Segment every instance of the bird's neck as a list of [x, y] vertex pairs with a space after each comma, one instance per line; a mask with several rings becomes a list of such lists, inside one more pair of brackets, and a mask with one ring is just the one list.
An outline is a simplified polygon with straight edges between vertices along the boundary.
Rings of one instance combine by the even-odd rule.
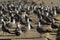
[[39, 21], [38, 26], [41, 27], [41, 23]]
[[9, 21], [7, 22], [11, 22], [11, 17], [9, 17]]
[[2, 24], [3, 22], [2, 26], [3, 25], [7, 24], [3, 21]]
[[15, 24], [15, 19], [13, 19], [13, 24]]
[[29, 22], [28, 24], [28, 29], [30, 30], [31, 29], [30, 24]]
[[27, 22], [29, 23], [29, 18], [27, 18]]
[[41, 19], [43, 19], [41, 15], [40, 18]]
[[31, 29], [30, 24], [29, 18], [27, 19], [28, 25], [28, 30], [30, 30]]
[[12, 12], [12, 17], [14, 17], [14, 14]]
[[30, 7], [28, 5], [28, 10], [30, 10]]
[[21, 25], [21, 24], [19, 22], [17, 25], [19, 29]]
[[4, 20], [2, 17], [1, 21], [3, 22]]
[[54, 24], [55, 22], [54, 18], [53, 20], [52, 20]]
[[47, 12], [46, 15], [47, 16], [50, 14]]
[[55, 9], [54, 12], [55, 17], [57, 14]]

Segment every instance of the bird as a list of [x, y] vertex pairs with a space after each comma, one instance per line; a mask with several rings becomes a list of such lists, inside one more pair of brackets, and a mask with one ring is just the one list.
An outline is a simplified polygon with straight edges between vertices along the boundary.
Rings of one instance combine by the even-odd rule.
[[12, 22], [9, 20], [6, 24], [7, 29], [8, 28], [10, 34], [14, 34], [15, 32], [14, 31], [16, 27], [16, 22], [14, 18]]
[[51, 22], [52, 22], [52, 17], [45, 16], [44, 20], [48, 22], [48, 23]]
[[46, 31], [43, 27], [41, 23], [39, 21], [38, 24], [37, 29], [36, 29], [38, 33], [41, 33]]
[[30, 30], [31, 29], [31, 25], [28, 17], [27, 19], [27, 23], [24, 27], [20, 28], [22, 29], [22, 32], [26, 32]]
[[52, 20], [51, 27], [55, 29], [59, 27], [59, 25], [58, 22], [57, 24], [53, 18]]
[[49, 25], [48, 22], [43, 19], [39, 19], [40, 23], [44, 25], [47, 24], [45, 25]]
[[22, 24], [26, 24], [27, 23], [26, 20], [28, 15], [27, 15], [25, 11], [24, 14], [21, 15], [21, 22]]
[[15, 33], [18, 37], [21, 33], [22, 34], [21, 28], [21, 24], [19, 23], [18, 22], [16, 29], [15, 28]]
[[60, 7], [56, 7], [56, 10], [59, 15], [60, 13]]
[[37, 29], [36, 27], [37, 32], [41, 34], [40, 37], [42, 37], [42, 34], [46, 32], [46, 29], [44, 28], [43, 27], [39, 21], [38, 24]]
[[49, 12], [45, 12], [46, 16], [49, 16]]
[[36, 27], [37, 32], [41, 34], [40, 37], [41, 37], [43, 33], [52, 32], [52, 28], [51, 27], [47, 27], [43, 26], [39, 21], [38, 24], [37, 29]]
[[1, 19], [2, 25], [2, 30], [3, 32], [7, 32], [10, 33], [7, 27], [6, 28], [6, 23], [3, 18]]
[[56, 7], [52, 7], [53, 12], [53, 16], [57, 16], [57, 12]]

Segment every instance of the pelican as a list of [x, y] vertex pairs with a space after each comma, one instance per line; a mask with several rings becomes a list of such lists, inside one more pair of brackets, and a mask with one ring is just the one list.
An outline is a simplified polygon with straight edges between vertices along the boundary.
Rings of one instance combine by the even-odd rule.
[[60, 13], [60, 6], [55, 8], [57, 9], [56, 10], [59, 15]]
[[14, 18], [12, 22], [9, 20], [6, 24], [6, 26], [9, 31], [9, 33], [14, 34], [15, 32], [14, 31], [16, 28], [16, 22]]
[[53, 12], [54, 14], [55, 17], [57, 14], [56, 8], [55, 7]]
[[20, 4], [18, 10], [21, 10], [22, 8], [22, 6]]
[[51, 27], [54, 28], [58, 28], [59, 26], [59, 24], [54, 21], [56, 20], [52, 19], [52, 22]]
[[11, 2], [10, 9], [14, 11], [15, 9], [15, 5], [12, 3]]
[[44, 8], [44, 12], [46, 13], [46, 16], [49, 16], [49, 7], [48, 6]]
[[52, 28], [50, 27], [45, 28], [47, 27], [43, 27], [43, 26], [39, 21], [38, 24], [36, 31], [37, 29], [37, 32], [41, 34], [40, 37], [41, 37], [43, 33], [50, 32], [52, 31]]
[[4, 11], [0, 10], [0, 14], [3, 14], [3, 12]]
[[4, 22], [4, 17], [6, 16], [2, 15], [0, 16], [1, 20], [0, 18], [1, 22]]
[[3, 10], [4, 7], [2, 3], [0, 1], [0, 10]]
[[16, 29], [15, 28], [15, 33], [18, 37], [22, 32], [21, 29], [21, 25], [22, 24], [18, 23]]
[[10, 19], [7, 23], [6, 25], [9, 31], [9, 33], [14, 34], [18, 35], [16, 36], [20, 35], [21, 31], [20, 30], [20, 26], [19, 22], [16, 26], [16, 22], [14, 18], [12, 18], [12, 22], [10, 18], [9, 18]]
[[53, 16], [53, 11], [51, 7], [50, 12], [50, 16], [54, 17]]
[[31, 28], [30, 22], [28, 17], [27, 19], [28, 29], [29, 31]]
[[37, 29], [37, 32], [41, 34], [40, 37], [42, 37], [43, 31], [45, 34], [46, 29], [43, 28], [40, 22], [38, 22], [38, 25], [36, 31]]
[[43, 19], [41, 19], [39, 20], [41, 24], [45, 24], [50, 25], [47, 23], [48, 22]]
[[15, 24], [16, 23], [15, 20], [14, 18], [12, 24]]
[[28, 11], [30, 11], [30, 6], [28, 6]]
[[46, 16], [44, 20], [48, 22], [52, 22], [52, 17], [50, 17]]
[[3, 17], [1, 17], [0, 22], [0, 27], [1, 29], [3, 24], [1, 24], [5, 22], [4, 21]]
[[21, 15], [22, 20], [20, 21], [24, 24], [26, 24], [26, 17], [28, 16], [25, 11], [24, 14]]
[[40, 22], [38, 22], [37, 31], [37, 32], [42, 33], [40, 32], [45, 32], [45, 31], [42, 26]]
[[21, 28], [22, 32], [25, 32], [30, 30], [31, 29], [31, 25], [28, 17], [27, 20], [27, 24], [23, 27]]
[[3, 32], [7, 32], [10, 33], [7, 27], [6, 28], [6, 23], [3, 18], [3, 16], [1, 20], [2, 24], [2, 30]]
[[19, 12], [16, 8], [15, 10], [18, 15]]

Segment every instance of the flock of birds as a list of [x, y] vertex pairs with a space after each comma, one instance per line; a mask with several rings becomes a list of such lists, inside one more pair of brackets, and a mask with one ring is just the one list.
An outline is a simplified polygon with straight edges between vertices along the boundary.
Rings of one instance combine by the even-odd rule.
[[[56, 21], [56, 20], [59, 21], [58, 19], [54, 18], [54, 17], [59, 15], [60, 13], [60, 7], [54, 6], [56, 7], [51, 7], [43, 5], [44, 4], [37, 5], [36, 3], [32, 2], [26, 2], [22, 1], [20, 2], [16, 2], [12, 1], [14, 2], [9, 1], [6, 3], [0, 3], [0, 29], [1, 27], [3, 31], [13, 34], [20, 35], [20, 34], [29, 30], [32, 28], [31, 25], [30, 21], [32, 21], [29, 16], [31, 12], [32, 13], [35, 13], [38, 17], [39, 19], [37, 29], [36, 27], [37, 32], [42, 33], [40, 32], [45, 32], [50, 31], [46, 29], [45, 31], [44, 28], [43, 29], [42, 25], [51, 25], [51, 28], [58, 28], [60, 25], [59, 26], [57, 22]], [[22, 24], [26, 26], [21, 27]]]

